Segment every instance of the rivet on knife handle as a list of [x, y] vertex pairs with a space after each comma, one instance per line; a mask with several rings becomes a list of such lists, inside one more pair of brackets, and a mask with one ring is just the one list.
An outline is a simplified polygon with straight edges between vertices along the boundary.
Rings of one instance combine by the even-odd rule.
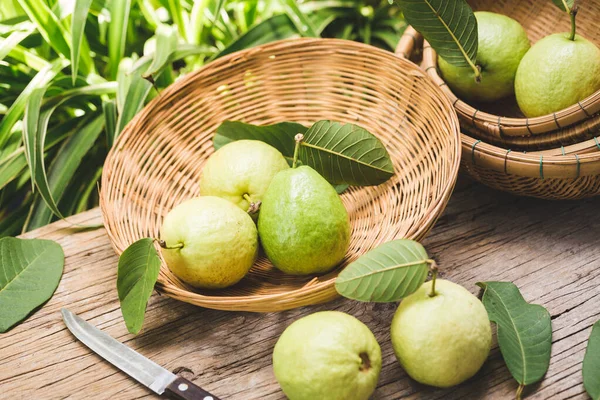
[[184, 378], [178, 377], [166, 387], [164, 394], [169, 398], [176, 400], [220, 400], [219, 398], [202, 389]]

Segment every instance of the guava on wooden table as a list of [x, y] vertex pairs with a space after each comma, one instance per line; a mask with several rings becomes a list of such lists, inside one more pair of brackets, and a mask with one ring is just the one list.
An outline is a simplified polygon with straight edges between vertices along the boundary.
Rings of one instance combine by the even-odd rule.
[[273, 354], [273, 366], [275, 375], [285, 395], [291, 400], [367, 400], [376, 388], [382, 363], [380, 346], [369, 328], [353, 316], [335, 311], [325, 311], [312, 314], [295, 321], [287, 328], [276, 343]]
[[431, 296], [432, 281], [426, 282], [415, 292], [402, 300], [393, 318], [391, 329], [391, 339], [396, 356], [408, 375], [420, 383], [444, 388], [456, 385], [472, 377], [481, 367], [487, 358], [490, 350], [492, 338], [490, 323], [486, 309], [479, 299], [461, 286], [446, 280], [436, 279], [435, 295]]

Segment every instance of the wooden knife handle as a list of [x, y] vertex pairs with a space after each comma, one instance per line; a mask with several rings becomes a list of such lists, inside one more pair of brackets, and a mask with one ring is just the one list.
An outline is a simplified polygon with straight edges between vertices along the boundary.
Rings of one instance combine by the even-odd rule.
[[165, 390], [165, 395], [169, 398], [175, 400], [220, 400], [218, 397], [213, 395], [199, 387], [193, 383], [181, 377], [179, 377], [171, 383]]

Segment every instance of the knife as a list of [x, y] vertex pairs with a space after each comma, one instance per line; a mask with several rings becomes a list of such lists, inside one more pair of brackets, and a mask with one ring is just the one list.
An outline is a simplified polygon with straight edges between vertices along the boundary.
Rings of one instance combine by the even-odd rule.
[[133, 350], [87, 322], [63, 307], [61, 312], [65, 324], [72, 334], [92, 350], [106, 360], [159, 395], [164, 395], [171, 399], [180, 400], [220, 400], [220, 399], [185, 379], [176, 375]]

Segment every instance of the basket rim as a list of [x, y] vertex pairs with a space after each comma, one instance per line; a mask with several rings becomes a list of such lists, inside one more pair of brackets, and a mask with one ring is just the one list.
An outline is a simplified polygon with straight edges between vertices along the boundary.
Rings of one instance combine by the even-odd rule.
[[[249, 311], [273, 311], [272, 303], [277, 302], [280, 310], [332, 300], [338, 296], [334, 288], [335, 278], [311, 284], [314, 280], [299, 288], [279, 293], [241, 296], [214, 296], [192, 292], [173, 286], [159, 274], [156, 289], [171, 297], [176, 294], [184, 293], [195, 298], [193, 304], [215, 309]], [[207, 73], [212, 70], [244, 62], [248, 58], [267, 50], [287, 49], [291, 47], [306, 46], [316, 42], [337, 45], [341, 44], [356, 49], [358, 55], [361, 49], [366, 49], [403, 64], [410, 73], [417, 74], [430, 82], [433, 90], [439, 90], [438, 86], [417, 65], [406, 59], [398, 57], [391, 52], [359, 42], [341, 39], [299, 37], [280, 40], [231, 53], [215, 60], [188, 74], [179, 81], [185, 83], [200, 74]], [[450, 101], [440, 89], [438, 99], [446, 108], [454, 132], [447, 132], [447, 135], [457, 136], [450, 149], [455, 156], [443, 189], [436, 200], [423, 214], [422, 220], [406, 234], [406, 238], [419, 240], [426, 236], [442, 213], [453, 191], [458, 175], [461, 159], [461, 146], [459, 121]], [[147, 116], [156, 104], [176, 93], [178, 85], [174, 84], [166, 88], [129, 122], [115, 142], [106, 159], [106, 163], [111, 162], [126, 140], [135, 133], [132, 127]], [[104, 190], [100, 190], [100, 206], [104, 223], [108, 227], [108, 200], [103, 195]], [[111, 244], [116, 253], [120, 255], [125, 250], [117, 247], [115, 234], [107, 229]], [[319, 301], [305, 302], [298, 301], [299, 296], [306, 297], [317, 293], [321, 295]], [[102, 187], [108, 186], [108, 175], [102, 175]], [[161, 270], [168, 267], [161, 262]], [[178, 300], [187, 301], [178, 296]], [[242, 301], [243, 307], [237, 306]]]
[[[549, 133], [572, 126], [594, 117], [600, 110], [600, 89], [593, 93], [581, 101], [561, 110], [538, 117], [526, 118], [505, 117], [493, 114], [477, 109], [457, 97], [439, 74], [437, 68], [437, 53], [425, 39], [423, 47], [423, 68], [428, 75], [433, 78], [450, 99], [459, 115], [473, 123], [479, 128], [499, 138], [514, 137], [534, 137], [539, 138]], [[549, 124], [553, 127], [549, 129], [541, 126]]]

